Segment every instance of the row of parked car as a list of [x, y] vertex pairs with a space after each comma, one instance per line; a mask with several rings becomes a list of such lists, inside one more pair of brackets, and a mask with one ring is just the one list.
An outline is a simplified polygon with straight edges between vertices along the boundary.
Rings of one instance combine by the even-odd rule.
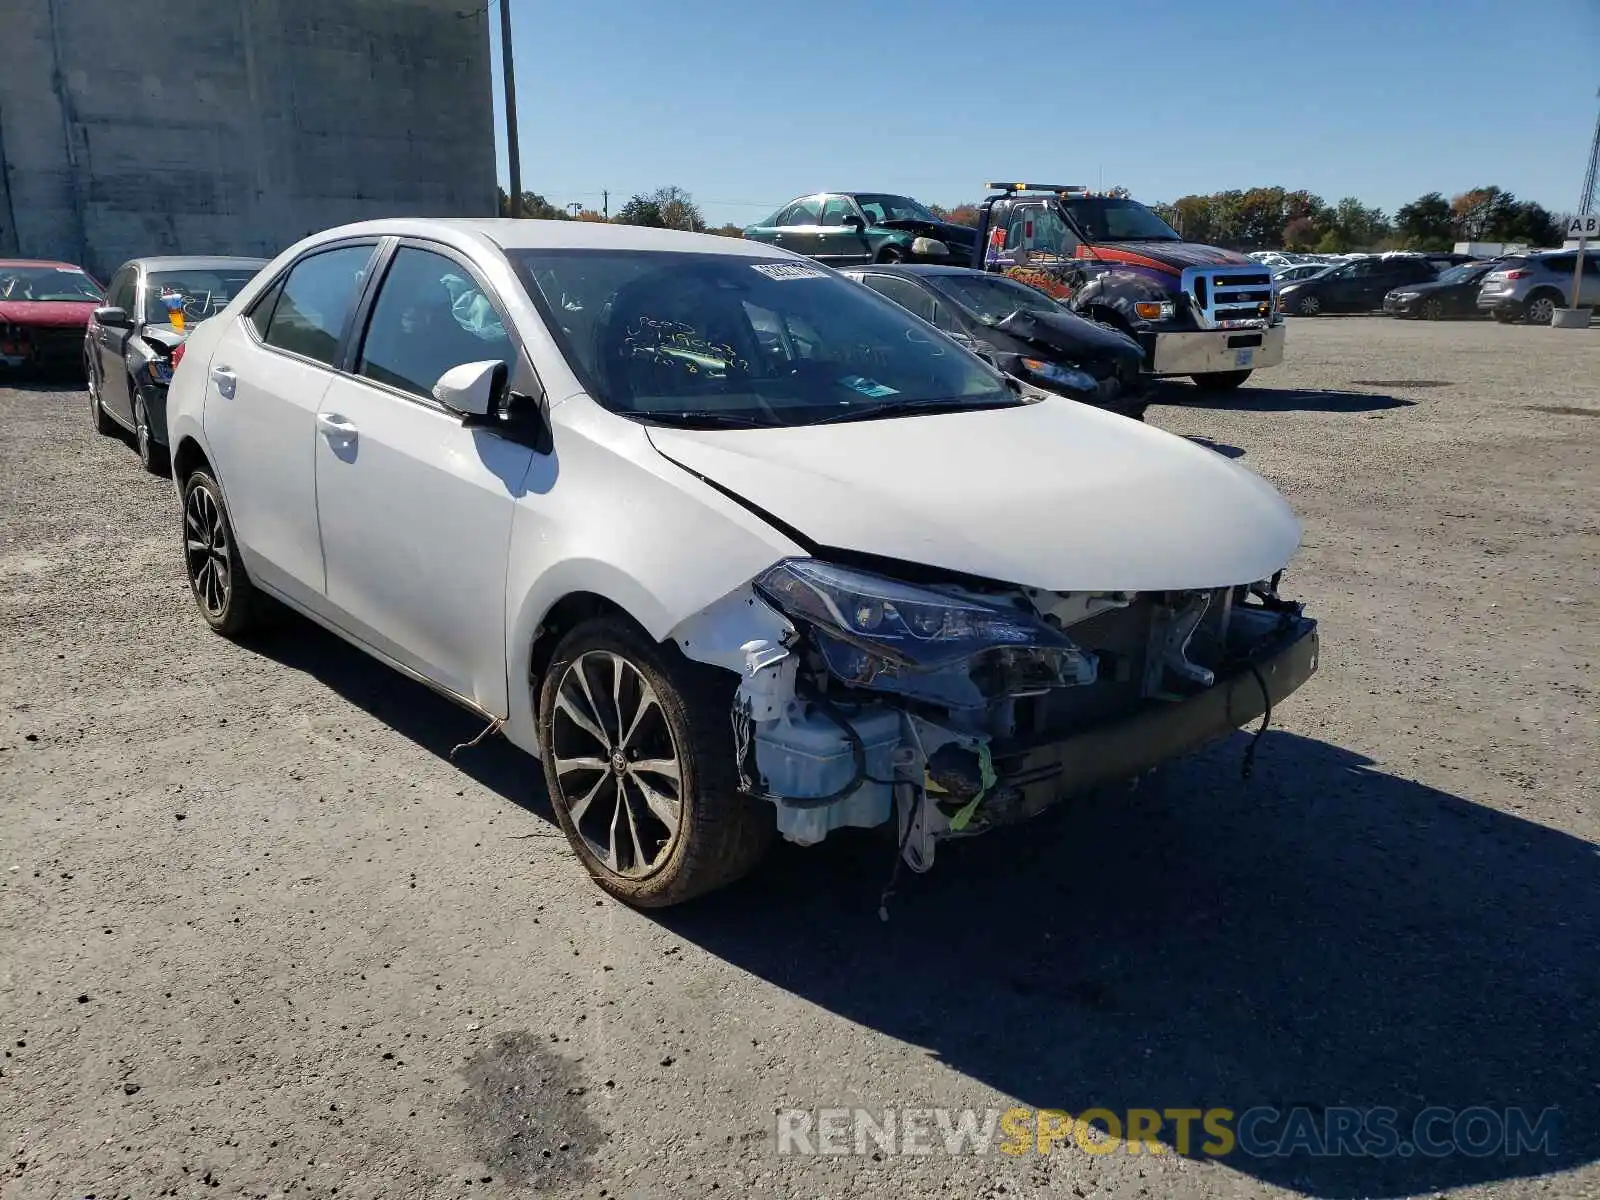
[[[1296, 316], [1382, 311], [1398, 318], [1437, 320], [1455, 317], [1490, 316], [1504, 323], [1549, 324], [1556, 309], [1573, 306], [1571, 291], [1578, 253], [1574, 250], [1527, 251], [1491, 259], [1474, 259], [1469, 256], [1397, 253], [1347, 257], [1333, 264], [1294, 264], [1273, 269], [1281, 311]], [[1586, 253], [1576, 307], [1600, 307], [1600, 250]]]
[[[968, 276], [865, 270], [859, 281], [760, 241], [580, 222], [398, 219], [341, 227], [302, 240], [271, 261], [156, 259], [127, 264], [104, 291], [61, 264], [0, 265], [19, 304], [79, 304], [94, 423], [138, 424], [160, 387], [182, 538], [175, 540], [200, 616], [220, 635], [237, 636], [285, 606], [452, 699], [541, 762], [553, 810], [579, 859], [605, 891], [640, 907], [675, 904], [751, 871], [776, 836], [812, 845], [842, 827], [877, 827], [912, 870], [930, 869], [938, 844], [1026, 819], [1080, 788], [1133, 777], [1273, 711], [1318, 669], [1317, 625], [1278, 590], [1301, 530], [1283, 497], [1245, 467], [1186, 438], [1048, 393], [969, 349], [1007, 307], [1049, 315], [1029, 287], [996, 277], [997, 289], [965, 292]], [[1000, 329], [1034, 352], [1051, 322]]]

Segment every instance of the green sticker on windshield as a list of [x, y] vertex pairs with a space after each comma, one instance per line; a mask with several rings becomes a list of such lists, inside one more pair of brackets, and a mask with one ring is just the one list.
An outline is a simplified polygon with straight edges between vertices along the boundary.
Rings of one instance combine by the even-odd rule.
[[881, 398], [897, 394], [898, 390], [858, 375], [845, 377], [839, 381], [842, 385], [870, 398]]

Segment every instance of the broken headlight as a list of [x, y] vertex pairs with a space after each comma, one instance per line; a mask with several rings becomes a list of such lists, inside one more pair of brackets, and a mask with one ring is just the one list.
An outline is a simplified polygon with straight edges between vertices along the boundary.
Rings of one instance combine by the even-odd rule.
[[1095, 681], [1096, 660], [1055, 629], [1024, 610], [989, 604], [810, 559], [789, 559], [777, 564], [754, 582], [756, 591], [785, 614], [810, 627], [830, 672], [847, 684], [955, 706], [977, 705], [993, 699]]

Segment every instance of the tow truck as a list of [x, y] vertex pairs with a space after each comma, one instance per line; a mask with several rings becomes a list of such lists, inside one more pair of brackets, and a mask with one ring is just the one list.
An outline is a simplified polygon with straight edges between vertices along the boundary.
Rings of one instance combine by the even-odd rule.
[[1236, 252], [1188, 241], [1149, 208], [1119, 193], [1097, 193], [1080, 186], [990, 182], [979, 212], [976, 267], [1037, 287], [1082, 314], [1131, 334], [1143, 347], [1145, 372], [1162, 377], [1190, 376], [1201, 389], [1230, 390], [1239, 387], [1255, 370], [1279, 365], [1283, 361], [1286, 329], [1268, 269]]

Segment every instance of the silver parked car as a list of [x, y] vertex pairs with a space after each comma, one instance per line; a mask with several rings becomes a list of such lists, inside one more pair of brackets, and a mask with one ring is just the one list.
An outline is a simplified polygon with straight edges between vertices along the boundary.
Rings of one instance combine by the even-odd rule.
[[[1549, 324], [1557, 307], [1570, 307], [1573, 276], [1577, 261], [1575, 250], [1542, 252], [1506, 259], [1485, 277], [1477, 298], [1477, 309], [1492, 313], [1497, 320], [1504, 322], [1523, 320], [1530, 324]], [[1600, 250], [1587, 250], [1577, 303], [1581, 307], [1600, 307]]]

